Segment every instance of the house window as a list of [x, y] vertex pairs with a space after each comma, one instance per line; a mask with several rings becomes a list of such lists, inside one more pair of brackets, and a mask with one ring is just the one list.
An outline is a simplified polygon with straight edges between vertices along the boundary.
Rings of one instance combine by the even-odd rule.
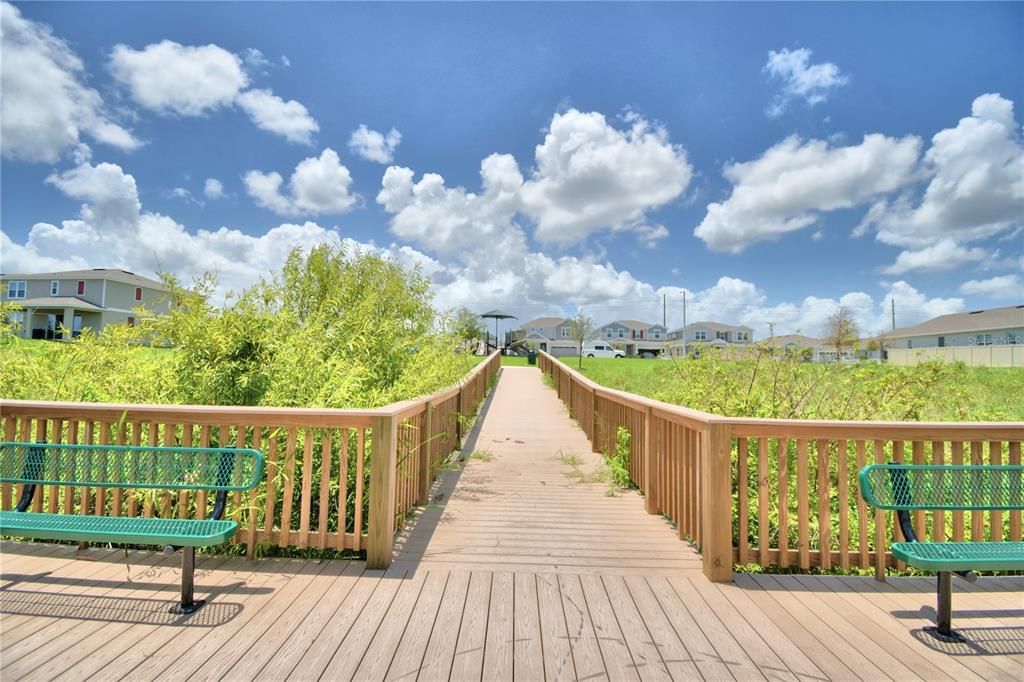
[[59, 280], [52, 280], [50, 284], [50, 296], [59, 296], [59, 288], [60, 284]]
[[86, 282], [83, 280], [79, 280], [77, 283], [77, 295], [81, 296], [85, 294], [86, 290]]
[[749, 341], [749, 332], [741, 331], [737, 331], [737, 341]]
[[912, 349], [912, 341], [913, 340], [909, 339], [907, 341], [907, 349]]
[[723, 340], [728, 340], [728, 333], [726, 332], [719, 331], [717, 332], [716, 333], [716, 339]]
[[605, 333], [606, 338], [612, 338], [612, 331], [611, 329], [607, 329], [606, 328]]
[[661, 338], [661, 334], [660, 330], [653, 330], [653, 338], [657, 340]]
[[136, 287], [135, 290], [135, 301], [140, 302], [143, 300], [143, 291], [141, 287]]
[[943, 336], [939, 336], [938, 339], [938, 347], [945, 347], [945, 337]]
[[564, 338], [568, 338], [569, 336], [569, 331], [570, 331], [568, 327], [562, 327], [561, 330], [561, 337]]
[[135, 324], [135, 317], [133, 316], [128, 316], [127, 321], [128, 326], [132, 326], [132, 328]]
[[8, 291], [7, 296], [11, 299], [24, 299], [26, 296], [26, 283], [24, 280], [16, 281], [13, 280], [8, 282]]
[[619, 329], [618, 332], [618, 338], [622, 339], [625, 338], [624, 332], [626, 331], [622, 329]]
[[694, 336], [695, 340], [700, 341], [705, 341], [707, 338], [706, 331], [700, 330], [702, 331], [696, 331]]

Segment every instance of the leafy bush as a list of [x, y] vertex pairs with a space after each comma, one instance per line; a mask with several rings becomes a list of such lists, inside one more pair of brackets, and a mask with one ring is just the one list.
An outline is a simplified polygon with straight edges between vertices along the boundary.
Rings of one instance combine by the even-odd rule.
[[27, 342], [15, 339], [9, 325], [0, 326], [0, 396], [7, 398], [138, 403], [342, 407], [373, 407], [425, 394], [457, 382], [477, 362], [475, 357], [454, 353], [457, 344], [448, 319], [437, 314], [431, 304], [429, 281], [420, 273], [371, 254], [345, 251], [336, 246], [321, 245], [307, 252], [293, 250], [279, 274], [229, 298], [222, 306], [215, 302], [216, 280], [209, 275], [186, 287], [171, 277], [164, 277], [173, 305], [170, 314], [158, 317], [139, 311], [137, 326], [111, 325], [98, 335], [87, 331], [68, 343]]

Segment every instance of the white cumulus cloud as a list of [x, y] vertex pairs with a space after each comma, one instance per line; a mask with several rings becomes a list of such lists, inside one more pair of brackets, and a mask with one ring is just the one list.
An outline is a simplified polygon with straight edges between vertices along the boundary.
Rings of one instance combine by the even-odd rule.
[[951, 241], [962, 244], [1012, 232], [1024, 225], [1024, 150], [1011, 101], [995, 93], [978, 96], [973, 102], [970, 116], [962, 118], [954, 128], [947, 128], [934, 135], [924, 158], [923, 170], [928, 183], [918, 200], [906, 195], [893, 202], [877, 202], [857, 229], [858, 236], [874, 228], [878, 241], [912, 250], [920, 250]]
[[319, 131], [319, 125], [302, 103], [282, 98], [265, 88], [246, 89], [250, 84], [250, 71], [260, 75], [270, 63], [258, 49], [248, 48], [240, 56], [217, 45], [186, 46], [167, 39], [138, 50], [123, 44], [115, 45], [110, 57], [109, 69], [114, 78], [126, 88], [134, 101], [144, 108], [161, 114], [191, 117], [204, 116], [219, 108], [237, 106], [244, 111], [258, 128], [281, 136], [291, 142], [308, 145], [312, 143], [312, 136]]
[[857, 145], [833, 147], [826, 141], [814, 139], [805, 142], [793, 135], [769, 149], [759, 158], [751, 161], [727, 164], [722, 172], [733, 185], [731, 194], [725, 201], [708, 204], [706, 215], [693, 233], [714, 250], [737, 253], [756, 242], [778, 238], [783, 234], [816, 225], [821, 213], [860, 205], [881, 193], [893, 192], [911, 181], [920, 152], [920, 140], [916, 137], [893, 138], [879, 134], [869, 134]]
[[912, 271], [944, 271], [966, 266], [995, 258], [996, 255], [980, 247], [969, 248], [959, 244], [952, 239], [948, 238], [918, 250], [906, 250], [901, 252], [894, 263], [883, 269], [886, 274], [902, 274]]
[[983, 280], [969, 280], [960, 285], [960, 294], [982, 296], [994, 299], [1003, 300], [1024, 301], [1024, 283], [1018, 275], [1012, 274], [1003, 276], [997, 276]]
[[809, 107], [825, 102], [833, 90], [848, 83], [849, 79], [834, 63], [826, 62], [815, 64], [810, 63], [812, 51], [806, 48], [791, 50], [784, 48], [778, 51], [770, 51], [765, 65], [762, 70], [774, 80], [782, 81], [782, 88], [765, 112], [770, 117], [778, 117], [784, 112], [792, 100], [797, 99], [804, 101]]
[[294, 100], [286, 101], [265, 89], [254, 89], [239, 94], [236, 100], [238, 104], [250, 117], [257, 127], [279, 135], [292, 142], [308, 145], [312, 144], [312, 135], [319, 131], [319, 125], [309, 113], [305, 106]]
[[308, 157], [297, 165], [289, 180], [287, 193], [282, 193], [283, 177], [277, 172], [264, 173], [256, 170], [249, 171], [244, 177], [247, 192], [262, 206], [280, 215], [295, 216], [345, 213], [357, 204], [361, 197], [351, 191], [352, 179], [350, 172], [341, 162], [337, 153], [333, 149], [325, 148], [319, 157]]
[[109, 66], [112, 75], [128, 89], [133, 99], [142, 106], [159, 113], [186, 116], [203, 115], [216, 108], [231, 105], [241, 89], [248, 85], [249, 79], [242, 67], [242, 60], [233, 53], [213, 44], [202, 46], [184, 46], [171, 40], [164, 40], [137, 50], [123, 44], [116, 45], [111, 54]]
[[512, 235], [521, 240], [521, 229], [513, 221], [520, 204], [518, 193], [524, 180], [515, 161], [510, 155], [493, 154], [481, 163], [482, 193], [474, 194], [461, 187], [448, 188], [442, 175], [427, 173], [416, 183], [412, 169], [394, 166], [387, 169], [382, 180], [382, 187], [376, 201], [392, 214], [391, 229], [395, 235], [445, 257], [464, 255], [478, 249], [497, 246], [497, 241]]
[[56, 162], [64, 150], [79, 145], [83, 133], [98, 142], [126, 150], [136, 149], [142, 144], [131, 132], [114, 121], [107, 110], [99, 93], [85, 84], [86, 75], [84, 64], [65, 41], [55, 36], [49, 26], [26, 19], [16, 7], [4, 1], [0, 7], [0, 86], [2, 90], [0, 117], [0, 149], [4, 158], [51, 163]]
[[535, 150], [535, 169], [521, 189], [523, 209], [537, 224], [535, 235], [542, 242], [569, 244], [581, 241], [600, 231], [638, 230], [650, 234], [646, 213], [679, 197], [689, 184], [693, 170], [682, 147], [671, 143], [665, 128], [647, 121], [633, 112], [624, 117], [629, 127], [623, 131], [613, 127], [601, 113], [570, 110], [553, 116], [544, 140]]
[[207, 198], [211, 200], [215, 200], [224, 197], [224, 190], [222, 182], [220, 180], [213, 178], [206, 178], [204, 185], [204, 193]]
[[358, 156], [363, 159], [383, 164], [391, 163], [394, 157], [395, 150], [401, 141], [402, 135], [397, 129], [393, 128], [386, 134], [368, 128], [365, 124], [361, 124], [351, 135], [348, 144], [350, 150]]

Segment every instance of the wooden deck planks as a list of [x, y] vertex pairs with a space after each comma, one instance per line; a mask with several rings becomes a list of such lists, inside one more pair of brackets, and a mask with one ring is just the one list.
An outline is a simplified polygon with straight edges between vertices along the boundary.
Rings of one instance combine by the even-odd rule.
[[[46, 646], [40, 649], [37, 656], [28, 656], [18, 662], [18, 666], [10, 671], [13, 679], [21, 679], [24, 675], [15, 668], [24, 666], [29, 675], [43, 679], [54, 679], [99, 650], [105, 649], [123, 637], [131, 637], [131, 630], [139, 624], [130, 621], [132, 617], [145, 618], [149, 616], [165, 622], [172, 622], [165, 614], [168, 607], [173, 602], [174, 592], [167, 589], [167, 581], [173, 584], [176, 574], [166, 563], [161, 563], [154, 571], [146, 573], [144, 579], [121, 585], [105, 598], [98, 599], [98, 604], [116, 609], [118, 605], [109, 603], [115, 600], [132, 600], [133, 604], [123, 607], [126, 620], [104, 623], [93, 620], [78, 621], [76, 626], [57, 637], [46, 641]], [[228, 562], [228, 557], [215, 557], [209, 561], [200, 563], [196, 570], [215, 569]], [[76, 619], [61, 619], [74, 623]], [[61, 652], [53, 655], [53, 648]]]
[[536, 581], [542, 643], [542, 656], [545, 679], [553, 682], [576, 679], [575, 671], [561, 592], [558, 577], [551, 575], [536, 575]]
[[[454, 627], [456, 637], [461, 618], [449, 619], [442, 619], [438, 617], [440, 605], [449, 582], [453, 579], [451, 574], [444, 572], [429, 572], [402, 638], [387, 669], [386, 680], [414, 680], [420, 674], [427, 648], [433, 633], [435, 626], [440, 630]], [[463, 573], [463, 578], [468, 577]]]
[[[699, 554], [660, 517], [643, 512], [643, 500], [631, 492], [608, 498], [606, 486], [578, 480], [601, 461], [534, 369], [505, 372], [488, 412], [470, 435], [465, 452], [487, 451], [446, 472], [431, 492], [433, 503], [418, 514], [418, 523], [402, 536], [389, 571], [366, 571], [364, 562], [200, 557], [196, 593], [211, 600], [196, 616], [171, 623], [151, 617], [178, 596], [177, 558], [136, 551], [128, 560], [141, 571], [127, 582], [122, 552], [95, 548], [83, 553], [97, 561], [78, 560], [74, 546], [0, 542], [0, 671], [6, 679], [338, 680], [676, 680], [911, 679], [1016, 680], [1023, 679], [1024, 577], [1005, 577], [954, 587], [954, 626], [974, 634], [982, 651], [947, 652], [920, 634], [934, 616], [934, 579], [900, 577], [881, 584], [869, 578], [789, 575], [736, 575], [734, 584], [712, 584], [703, 578]], [[102, 614], [106, 599], [138, 605], [138, 615]], [[317, 532], [312, 518], [292, 532]], [[568, 451], [584, 464], [569, 465]]]
[[701, 569], [700, 557], [689, 543], [677, 541], [674, 529], [660, 516], [645, 513], [643, 499], [633, 490], [608, 497], [608, 486], [593, 475], [603, 464], [603, 457], [593, 452], [589, 441], [535, 368], [504, 368], [486, 413], [470, 435], [459, 467], [443, 472], [430, 497], [444, 504], [424, 511], [415, 527], [399, 541], [396, 562], [442, 570], [516, 571], [541, 574], [569, 572], [598, 575], [624, 575], [646, 571], [667, 575], [682, 572], [698, 574]]
[[483, 654], [483, 679], [496, 681], [513, 679], [514, 643], [514, 574], [507, 572], [502, 572], [492, 575], [488, 615], [486, 625], [486, 642]]
[[[450, 674], [461, 629], [471, 575], [464, 571], [457, 571], [449, 574], [434, 623], [431, 624], [432, 630], [419, 668], [411, 679], [421, 678], [425, 680], [448, 679]], [[394, 666], [388, 675], [393, 679], [409, 679], [403, 675], [401, 669]]]
[[451, 664], [450, 680], [454, 682], [465, 680], [481, 680], [484, 658], [484, 653], [487, 643], [491, 593], [493, 577], [490, 573], [474, 572], [470, 580], [453, 660]]

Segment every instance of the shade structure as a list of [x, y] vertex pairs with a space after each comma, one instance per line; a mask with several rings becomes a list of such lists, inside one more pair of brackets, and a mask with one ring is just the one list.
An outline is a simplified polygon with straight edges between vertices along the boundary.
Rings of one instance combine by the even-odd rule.
[[498, 321], [502, 319], [518, 319], [516, 316], [506, 313], [498, 309], [494, 309], [480, 315], [481, 318], [493, 318], [495, 321], [495, 348], [498, 349]]

